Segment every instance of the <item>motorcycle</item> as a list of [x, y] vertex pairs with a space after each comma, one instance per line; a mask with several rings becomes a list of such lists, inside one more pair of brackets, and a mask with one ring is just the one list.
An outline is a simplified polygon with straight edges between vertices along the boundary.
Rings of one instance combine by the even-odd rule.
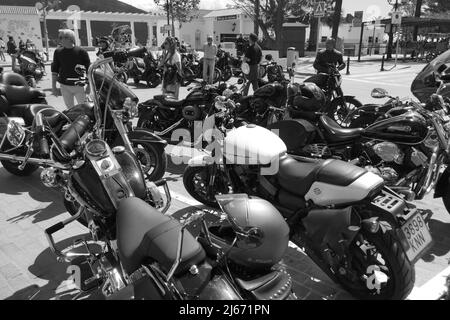
[[[281, 139], [285, 142], [290, 153], [294, 154], [319, 158], [338, 158], [368, 169], [382, 177], [390, 188], [402, 194], [410, 200], [421, 199], [432, 190], [435, 189], [434, 197], [442, 197], [445, 206], [450, 213], [450, 190], [448, 178], [450, 174], [447, 169], [441, 174], [441, 170], [449, 163], [449, 152], [448, 147], [450, 127], [449, 108], [441, 96], [434, 94], [433, 99], [433, 109], [427, 109], [419, 103], [410, 100], [408, 107], [394, 108], [388, 111], [374, 123], [364, 128], [344, 129], [326, 115], [321, 115], [317, 124], [297, 119], [280, 121], [277, 125]], [[382, 92], [377, 90], [377, 95], [381, 97]]]
[[[349, 127], [352, 128], [366, 127], [379, 119], [383, 119], [388, 111], [395, 108], [397, 109], [406, 108], [409, 106], [414, 104], [411, 99], [405, 98], [401, 99], [397, 97], [390, 96], [383, 88], [376, 88], [372, 90], [371, 96], [378, 99], [389, 98], [389, 100], [383, 104], [366, 104], [350, 113], [347, 118], [350, 123]], [[431, 74], [427, 81], [432, 82], [435, 89], [435, 92], [431, 94], [424, 103], [425, 108], [432, 111], [440, 109], [440, 103], [436, 103], [436, 95], [441, 96], [447, 104], [450, 102], [450, 97], [449, 93], [450, 85], [450, 74], [446, 73], [444, 68], [444, 72]]]
[[[268, 200], [281, 212], [290, 228], [290, 240], [298, 246], [332, 279], [356, 297], [363, 299], [405, 299], [413, 287], [415, 278], [414, 264], [432, 245], [433, 241], [420, 211], [416, 210], [398, 194], [385, 186], [382, 177], [341, 160], [317, 160], [286, 155], [286, 146], [276, 134], [264, 128], [251, 124], [228, 131], [221, 137], [217, 132], [214, 139], [217, 143], [210, 154], [192, 158], [183, 174], [183, 183], [189, 194], [197, 200], [209, 206], [218, 207], [213, 195], [245, 192]], [[416, 244], [415, 240], [411, 242], [413, 228], [416, 236], [420, 233], [421, 240]]]
[[[215, 97], [221, 94], [227, 87], [225, 83], [218, 86], [209, 85], [202, 81], [200, 84], [189, 89], [189, 93], [184, 100], [173, 100], [170, 96], [162, 95], [155, 95], [154, 98], [139, 104], [138, 106], [139, 112], [139, 118], [137, 123], [137, 127], [151, 130], [154, 134], [167, 140], [173, 143], [178, 143], [180, 138], [194, 146], [198, 144], [195, 129], [195, 122], [203, 120], [207, 115], [214, 113], [214, 101]], [[181, 128], [183, 131], [174, 132]]]
[[128, 61], [127, 66], [127, 74], [129, 78], [133, 78], [134, 83], [137, 85], [142, 81], [146, 81], [148, 88], [156, 88], [162, 81], [162, 70], [158, 66], [158, 61], [154, 58], [152, 53], [145, 50], [142, 57], [133, 57]]
[[321, 75], [325, 76], [326, 80], [325, 84], [317, 82], [315, 76], [308, 78], [303, 82], [312, 82], [319, 86], [324, 92], [327, 99], [327, 103], [324, 111], [327, 115], [338, 123], [341, 127], [348, 127], [349, 123], [344, 121], [348, 114], [354, 110], [362, 106], [362, 103], [353, 96], [345, 95], [344, 94], [341, 87], [342, 81], [342, 77], [334, 64], [328, 64], [331, 71], [329, 74], [321, 73]]
[[27, 50], [23, 50], [25, 51], [20, 52], [17, 59], [19, 66], [15, 71], [20, 74], [24, 76], [29, 86], [35, 88], [38, 80], [39, 82], [45, 74], [45, 67], [39, 57], [33, 51]]
[[227, 81], [232, 77], [233, 73], [232, 69], [230, 65], [231, 61], [231, 56], [229, 52], [223, 50], [219, 50], [217, 54], [216, 68], [220, 69], [221, 81], [227, 82], [225, 81]]
[[[132, 91], [124, 84], [116, 80], [114, 74], [108, 72], [109, 68], [100, 68], [112, 62], [112, 58], [96, 60], [88, 70], [87, 80], [82, 66], [76, 71], [81, 75], [77, 84], [84, 86], [88, 80], [91, 90], [93, 102], [77, 105], [70, 109], [60, 112], [50, 106], [41, 104], [21, 105], [7, 105], [4, 110], [7, 115], [19, 117], [13, 120], [26, 130], [32, 130], [37, 112], [42, 112], [45, 127], [52, 131], [55, 137], [68, 136], [69, 141], [76, 137], [76, 132], [67, 132], [67, 123], [78, 122], [79, 126], [93, 126], [94, 120], [97, 127], [101, 126], [103, 130], [103, 138], [113, 147], [117, 145], [124, 145], [128, 150], [136, 155], [146, 175], [149, 180], [158, 180], [164, 175], [167, 164], [167, 156], [164, 149], [168, 143], [147, 130], [139, 128], [132, 128], [132, 120], [137, 113], [137, 103], [138, 99]], [[27, 143], [20, 144], [12, 148], [6, 143], [0, 146], [0, 160], [7, 171], [16, 175], [28, 175], [38, 169], [38, 165], [45, 163], [46, 157], [54, 157], [53, 153], [43, 152], [36, 148], [27, 148]], [[7, 96], [11, 96], [19, 89], [14, 86], [6, 86]], [[121, 52], [124, 56], [143, 53], [138, 49], [127, 53]], [[82, 115], [87, 116], [83, 121], [78, 118]], [[27, 90], [20, 89], [22, 94]]]
[[[183, 70], [184, 78], [182, 82], [182, 86], [187, 86], [191, 84], [195, 79], [203, 79], [203, 58], [197, 61], [197, 57], [194, 54], [190, 53], [188, 54], [182, 54], [182, 66]], [[221, 71], [217, 68], [217, 64], [214, 71], [213, 79], [213, 83], [216, 83], [220, 81], [222, 77]]]

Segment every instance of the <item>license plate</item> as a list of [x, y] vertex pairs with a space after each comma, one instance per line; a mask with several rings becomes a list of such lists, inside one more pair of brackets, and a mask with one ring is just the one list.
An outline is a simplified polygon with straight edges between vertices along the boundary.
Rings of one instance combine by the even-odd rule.
[[429, 248], [433, 244], [433, 240], [426, 224], [420, 212], [418, 210], [412, 217], [407, 220], [405, 224], [401, 226], [401, 230], [406, 240], [404, 243], [406, 253], [410, 261], [414, 262], [420, 258]]

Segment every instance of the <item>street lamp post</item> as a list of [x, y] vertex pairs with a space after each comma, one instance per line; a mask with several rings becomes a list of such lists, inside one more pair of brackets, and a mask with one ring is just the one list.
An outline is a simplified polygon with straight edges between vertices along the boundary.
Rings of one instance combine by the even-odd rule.
[[48, 32], [46, 18], [47, 12], [49, 5], [49, 0], [43, 0], [41, 1], [36, 3], [35, 6], [38, 11], [41, 12], [43, 20], [44, 35], [46, 54], [46, 60], [48, 63], [49, 59], [49, 45]]

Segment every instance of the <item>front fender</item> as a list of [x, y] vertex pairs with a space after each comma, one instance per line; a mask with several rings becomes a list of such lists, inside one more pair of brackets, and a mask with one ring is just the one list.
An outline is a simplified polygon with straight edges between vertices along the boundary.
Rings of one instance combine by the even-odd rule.
[[[196, 156], [192, 158], [188, 161], [188, 166], [193, 167], [205, 167], [210, 165], [214, 163], [215, 161], [216, 160], [212, 157], [208, 155], [199, 155], [201, 156]], [[223, 162], [221, 160], [219, 164]]]
[[447, 166], [447, 169], [443, 172], [438, 181], [435, 187], [434, 198], [439, 198], [444, 196], [445, 195], [445, 191], [447, 187], [450, 182], [450, 170]]
[[157, 135], [148, 129], [144, 128], [137, 128], [132, 131], [128, 132], [128, 137], [131, 142], [142, 143], [154, 143], [161, 144], [165, 146], [168, 144], [167, 141], [161, 138]]

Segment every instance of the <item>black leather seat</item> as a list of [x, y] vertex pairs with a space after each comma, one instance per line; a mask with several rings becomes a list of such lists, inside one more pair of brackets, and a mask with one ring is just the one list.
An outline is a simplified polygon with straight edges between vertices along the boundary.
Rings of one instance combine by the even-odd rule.
[[334, 120], [327, 116], [325, 115], [320, 117], [321, 124], [325, 130], [325, 132], [328, 141], [332, 142], [336, 142], [350, 140], [359, 137], [364, 130], [365, 129], [359, 128], [349, 129], [340, 127]]
[[92, 121], [95, 120], [94, 109], [94, 103], [90, 102], [79, 104], [71, 108], [64, 111], [63, 112], [71, 121], [75, 121], [78, 116], [81, 115], [87, 115]]
[[321, 182], [341, 186], [347, 186], [356, 180], [361, 176], [367, 172], [366, 170], [346, 162], [339, 160], [330, 159], [326, 160], [313, 160], [310, 162], [301, 162], [287, 155], [280, 159], [279, 170], [277, 174], [278, 181], [283, 189], [297, 195], [303, 196], [307, 193], [314, 182]]
[[177, 107], [181, 106], [184, 104], [184, 100], [178, 100], [174, 99], [169, 96], [165, 95], [155, 95], [154, 98], [155, 100], [159, 101], [166, 106]]
[[[169, 271], [175, 261], [177, 252], [178, 240], [181, 225], [176, 219], [162, 214], [139, 198], [133, 197], [124, 200], [120, 202], [117, 212], [117, 243], [120, 257], [125, 270], [129, 273], [133, 272], [148, 258], [156, 260], [161, 266], [165, 272]], [[175, 273], [175, 275], [185, 272], [193, 265], [203, 261], [206, 255], [203, 249], [190, 233], [186, 229], [184, 236], [182, 251], [182, 259]]]
[[52, 109], [50, 110], [46, 110], [42, 112], [43, 115], [48, 124], [52, 127], [56, 126], [63, 118], [58, 111], [57, 111], [51, 106], [43, 104], [19, 104], [17, 105], [13, 105], [9, 107], [8, 115], [12, 117], [20, 117], [24, 119], [26, 125], [28, 126], [32, 125], [34, 119], [38, 111], [45, 109]]
[[0, 94], [4, 96], [8, 100], [9, 105], [24, 104], [35, 102], [37, 102], [36, 98], [37, 99], [41, 99], [45, 97], [45, 93], [37, 89], [32, 88], [27, 86], [5, 85], [0, 85]]

